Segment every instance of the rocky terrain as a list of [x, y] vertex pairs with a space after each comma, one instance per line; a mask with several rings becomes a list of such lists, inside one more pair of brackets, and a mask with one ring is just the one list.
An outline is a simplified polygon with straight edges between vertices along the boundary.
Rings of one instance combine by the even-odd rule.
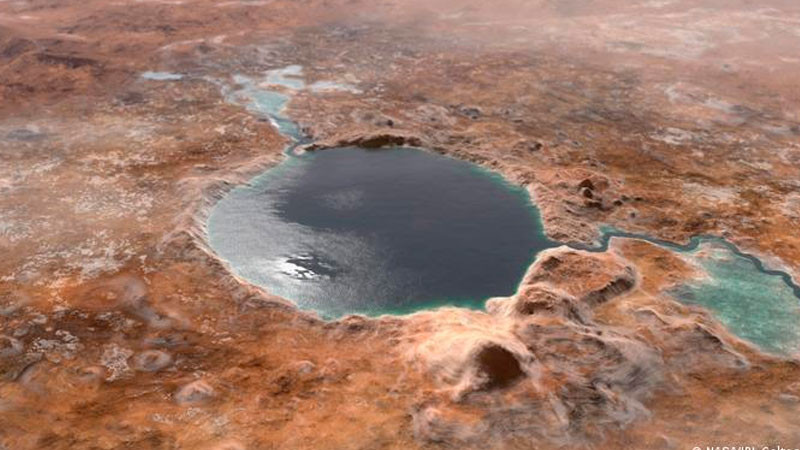
[[[312, 149], [354, 143], [365, 146], [414, 145], [491, 167], [532, 192], [550, 238], [565, 243], [593, 243], [602, 224], [681, 243], [698, 234], [717, 234], [800, 280], [800, 89], [800, 5], [793, 1], [641, 0], [426, 1], [210, 0], [8, 0], [0, 2], [0, 379], [0, 448], [192, 448], [225, 450], [275, 448], [691, 448], [696, 445], [800, 446], [800, 370], [796, 358], [769, 356], [729, 333], [708, 311], [683, 305], [668, 294], [670, 287], [705, 274], [680, 254], [634, 239], [614, 239], [606, 252], [592, 253], [561, 246], [539, 255], [513, 297], [490, 299], [484, 311], [446, 308], [399, 317], [348, 317], [329, 323], [235, 277], [206, 245], [205, 220], [209, 207], [232, 187], [280, 161], [286, 141], [269, 120], [229, 98], [241, 85], [236, 75], [260, 79], [269, 70], [299, 64], [305, 87], [293, 90], [286, 114], [300, 125]], [[141, 77], [148, 71], [175, 74], [155, 79]]]

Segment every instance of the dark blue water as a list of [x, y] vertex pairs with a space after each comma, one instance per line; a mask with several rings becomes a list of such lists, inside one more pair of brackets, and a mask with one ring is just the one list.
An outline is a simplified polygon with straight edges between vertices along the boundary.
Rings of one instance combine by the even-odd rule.
[[480, 308], [488, 297], [513, 294], [526, 269], [538, 251], [555, 245], [544, 237], [537, 211], [532, 206], [525, 190], [507, 183], [499, 176], [465, 162], [409, 148], [375, 150], [339, 148], [293, 157], [254, 181], [249, 187], [235, 190], [215, 207], [209, 222], [211, 245], [245, 278], [324, 316], [333, 317], [349, 313], [379, 314], [408, 312], [445, 304]]

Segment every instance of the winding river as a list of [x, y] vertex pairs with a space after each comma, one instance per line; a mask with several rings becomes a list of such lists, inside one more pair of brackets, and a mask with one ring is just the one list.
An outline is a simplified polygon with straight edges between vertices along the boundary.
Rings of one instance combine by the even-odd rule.
[[[211, 245], [237, 274], [328, 318], [354, 313], [373, 315], [406, 313], [447, 304], [480, 308], [487, 297], [512, 294], [528, 266], [541, 250], [562, 244], [546, 239], [537, 210], [525, 190], [488, 171], [468, 163], [414, 149], [398, 148], [390, 152], [353, 148], [303, 154], [296, 151], [304, 141], [297, 125], [282, 113], [293, 92], [315, 86], [357, 92], [353, 86], [331, 82], [304, 83], [300, 65], [268, 72], [263, 80], [236, 75], [233, 88], [224, 84], [223, 91], [228, 101], [242, 105], [252, 113], [269, 119], [291, 142], [282, 163], [228, 194], [212, 210], [207, 228]], [[681, 302], [704, 306], [737, 335], [770, 353], [795, 356], [800, 348], [800, 288], [787, 272], [766, 267], [762, 261], [721, 237], [700, 235], [683, 244], [605, 227], [598, 246], [570, 245], [577, 249], [599, 252], [606, 251], [612, 238], [640, 239], [680, 253], [704, 269], [708, 276], [674, 288], [670, 293]], [[176, 75], [157, 73], [147, 79], [178, 80]]]

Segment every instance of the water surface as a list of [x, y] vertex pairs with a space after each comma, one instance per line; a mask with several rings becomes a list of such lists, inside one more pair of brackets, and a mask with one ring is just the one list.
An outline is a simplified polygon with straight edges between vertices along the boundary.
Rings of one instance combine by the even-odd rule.
[[487, 297], [513, 294], [535, 253], [554, 244], [544, 237], [538, 215], [524, 189], [511, 185], [497, 175], [472, 164], [410, 148], [374, 150], [341, 147], [292, 158], [252, 182], [250, 186], [233, 191], [215, 207], [209, 221], [209, 234], [212, 246], [243, 277], [306, 308], [333, 317], [349, 313], [379, 314], [408, 312], [445, 304], [480, 308]]
[[699, 305], [708, 309], [736, 335], [755, 344], [768, 353], [787, 355], [797, 354], [800, 349], [800, 304], [792, 288], [779, 277], [758, 270], [753, 261], [738, 255], [725, 246], [718, 243], [705, 245], [689, 254], [706, 271], [707, 277], [685, 283], [673, 290], [672, 294], [685, 303]]
[[141, 74], [141, 77], [148, 80], [161, 81], [177, 81], [183, 79], [184, 76], [181, 74], [166, 72], [146, 71]]
[[787, 272], [766, 267], [760, 259], [739, 249], [736, 245], [720, 237], [708, 235], [693, 236], [687, 244], [680, 244], [637, 233], [630, 233], [608, 227], [601, 227], [602, 237], [600, 246], [576, 246], [591, 251], [606, 251], [611, 239], [615, 237], [644, 240], [679, 253], [703, 270], [704, 276], [698, 279], [690, 279], [668, 292], [682, 303], [701, 306], [708, 310], [733, 333], [768, 353], [786, 356], [800, 356], [800, 288]]

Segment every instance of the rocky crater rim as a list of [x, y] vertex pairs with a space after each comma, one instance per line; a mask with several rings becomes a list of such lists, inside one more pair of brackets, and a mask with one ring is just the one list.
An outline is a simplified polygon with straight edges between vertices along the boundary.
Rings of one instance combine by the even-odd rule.
[[[353, 322], [394, 320], [409, 318], [428, 309], [404, 314], [384, 314], [376, 316], [355, 313], [325, 320], [317, 311], [301, 308], [291, 300], [271, 294], [266, 288], [253, 283], [236, 274], [229, 262], [216, 253], [210, 245], [208, 227], [208, 219], [211, 211], [218, 202], [234, 189], [249, 185], [254, 178], [293, 157], [291, 153], [295, 151], [305, 152], [328, 150], [343, 147], [359, 147], [369, 149], [390, 149], [403, 146], [430, 153], [434, 153], [468, 162], [500, 175], [509, 183], [525, 188], [530, 197], [527, 207], [538, 208], [533, 192], [518, 180], [511, 180], [504, 171], [498, 168], [498, 161], [473, 160], [452, 154], [445, 149], [426, 145], [426, 140], [416, 134], [400, 132], [391, 133], [379, 132], [353, 133], [306, 144], [293, 145], [290, 140], [281, 154], [252, 160], [220, 176], [211, 178], [199, 176], [185, 179], [182, 187], [189, 204], [177, 221], [175, 229], [162, 240], [159, 250], [184, 249], [190, 246], [204, 254], [220, 272], [225, 284], [230, 287], [237, 299], [271, 303], [275, 306], [291, 308], [311, 320], [349, 325]], [[445, 306], [434, 309], [463, 308], [456, 306]], [[536, 263], [537, 257], [527, 266], [527, 271]], [[516, 288], [521, 287], [522, 279]], [[485, 307], [479, 311], [485, 312]]]

